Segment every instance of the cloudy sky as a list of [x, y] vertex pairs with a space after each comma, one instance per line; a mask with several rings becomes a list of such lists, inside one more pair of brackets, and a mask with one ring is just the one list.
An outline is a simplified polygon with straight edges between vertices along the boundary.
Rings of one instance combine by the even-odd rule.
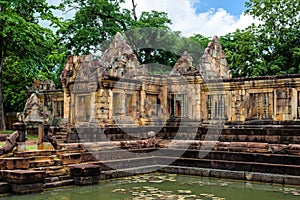
[[[167, 12], [173, 23], [171, 27], [173, 31], [181, 31], [186, 36], [190, 36], [197, 33], [207, 36], [219, 35], [220, 36], [234, 31], [238, 28], [241, 29], [245, 28], [254, 22], [255, 22], [251, 16], [244, 15], [245, 8], [244, 5], [247, 0], [135, 0], [137, 7], [137, 12], [154, 10]], [[123, 6], [127, 8], [132, 8], [131, 0], [126, 0], [126, 2]]]
[[[154, 10], [167, 12], [169, 17], [172, 21], [171, 29], [175, 31], [181, 31], [184, 36], [190, 36], [197, 33], [209, 37], [215, 35], [221, 36], [227, 33], [235, 31], [237, 28], [241, 29], [245, 28], [255, 21], [251, 16], [244, 15], [245, 8], [244, 5], [247, 0], [134, 0], [138, 7], [136, 8], [138, 15], [143, 11], [149, 11]], [[126, 3], [122, 4], [123, 9], [124, 8], [132, 9], [132, 0], [126, 0]], [[60, 0], [46, 0], [50, 3], [56, 4]]]

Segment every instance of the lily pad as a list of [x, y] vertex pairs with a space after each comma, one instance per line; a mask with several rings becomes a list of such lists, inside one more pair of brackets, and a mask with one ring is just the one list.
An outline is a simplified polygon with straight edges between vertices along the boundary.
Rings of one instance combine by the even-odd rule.
[[178, 190], [176, 191], [180, 194], [191, 194], [193, 192], [190, 190]]

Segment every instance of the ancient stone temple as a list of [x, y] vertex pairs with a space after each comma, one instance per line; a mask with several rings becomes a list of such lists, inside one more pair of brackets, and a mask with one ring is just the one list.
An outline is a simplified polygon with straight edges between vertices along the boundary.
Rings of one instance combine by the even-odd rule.
[[52, 81], [36, 81], [30, 91], [35, 91], [41, 104], [41, 109], [49, 118], [49, 123], [58, 125], [62, 121], [69, 127], [84, 127], [88, 126], [109, 127], [123, 126], [128, 127], [155, 126], [170, 126], [174, 120], [191, 121], [198, 126], [200, 126], [214, 122], [221, 121], [225, 124], [239, 123], [248, 124], [252, 121], [262, 120], [267, 124], [272, 124], [276, 122], [287, 121], [296, 122], [300, 117], [300, 94], [299, 81], [300, 75], [294, 75], [232, 79], [224, 52], [216, 35], [204, 50], [201, 63], [193, 63], [193, 58], [185, 50], [169, 74], [161, 75], [149, 73], [146, 65], [140, 63], [135, 53], [119, 33], [113, 39], [109, 46], [98, 60], [93, 55], [69, 56], [61, 77], [63, 90], [56, 89]]
[[200, 123], [202, 119], [203, 101], [203, 76], [205, 80], [214, 79], [219, 79], [230, 78], [230, 72], [221, 46], [217, 37], [208, 45], [203, 56], [203, 63], [197, 66], [193, 63], [193, 59], [189, 56], [188, 52], [184, 52], [175, 65], [169, 75], [150, 75], [147, 71], [147, 67], [140, 64], [134, 52], [119, 33], [117, 34], [100, 60], [94, 60], [92, 55], [82, 56], [74, 56], [70, 57], [62, 74], [62, 78], [64, 95], [64, 118], [68, 119], [71, 126], [76, 126], [85, 125], [93, 123], [99, 126], [110, 126], [117, 125], [136, 126], [151, 125], [166, 123], [172, 117], [186, 118]]
[[[37, 122], [39, 129], [39, 145], [43, 151], [18, 151], [8, 154], [14, 147], [12, 143], [25, 141], [25, 124], [17, 125], [16, 132], [6, 139], [5, 147], [0, 148], [0, 154], [4, 154], [0, 159], [0, 192], [28, 193], [45, 188], [74, 184], [78, 185], [97, 184], [99, 180], [150, 172], [162, 172], [266, 182], [272, 183], [300, 185], [300, 74], [290, 75], [247, 78], [232, 78], [224, 53], [217, 37], [208, 44], [203, 54], [201, 63], [194, 63], [193, 59], [187, 51], [183, 52], [169, 74], [155, 74], [148, 72], [149, 66], [140, 63], [135, 53], [119, 33], [117, 34], [99, 60], [91, 55], [69, 56], [61, 76], [62, 90], [55, 88], [52, 81], [36, 81], [31, 88], [31, 96], [19, 118], [29, 126], [29, 122]], [[44, 149], [46, 143], [52, 144], [53, 149]]]
[[112, 41], [109, 47], [97, 61], [92, 55], [76, 56], [70, 56], [61, 77], [63, 86], [63, 93], [57, 92], [51, 83], [36, 84], [37, 90], [45, 88], [41, 100], [47, 112], [54, 118], [64, 118], [71, 127], [92, 125], [106, 127], [119, 125], [131, 127], [160, 124], [167, 124], [170, 119], [181, 118], [195, 121], [200, 124], [216, 120], [221, 120], [231, 122], [240, 122], [256, 120], [283, 121], [299, 119], [299, 75], [232, 79], [224, 52], [217, 36], [208, 44], [202, 57], [202, 63], [193, 63], [193, 58], [185, 51], [168, 75], [155, 75], [148, 73], [147, 67], [139, 62], [135, 53], [118, 32]]

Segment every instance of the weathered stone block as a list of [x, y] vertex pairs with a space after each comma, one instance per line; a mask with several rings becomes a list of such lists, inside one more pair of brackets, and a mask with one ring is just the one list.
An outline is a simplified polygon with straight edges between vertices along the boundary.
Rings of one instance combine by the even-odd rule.
[[271, 174], [257, 173], [252, 173], [252, 180], [255, 181], [270, 183], [273, 182], [273, 178]]
[[0, 161], [0, 169], [5, 169], [9, 170], [16, 169], [28, 169], [29, 167], [30, 159], [28, 158], [1, 158]]
[[273, 183], [284, 184], [284, 175], [274, 175], [273, 178]]
[[46, 175], [47, 174], [43, 171], [39, 171], [21, 170], [7, 170], [5, 171], [4, 172], [5, 180], [11, 184], [22, 184], [39, 183], [43, 183], [45, 179]]
[[284, 179], [284, 183], [287, 184], [296, 185], [300, 185], [300, 177], [296, 176], [285, 176]]
[[30, 183], [28, 184], [11, 184], [11, 188], [13, 193], [20, 194], [37, 193], [42, 192], [44, 188], [43, 183]]
[[98, 165], [82, 164], [77, 164], [79, 165], [74, 165], [70, 166], [70, 168], [72, 176], [77, 177], [94, 176], [99, 176], [100, 174], [100, 166]]
[[82, 155], [79, 153], [70, 153], [68, 154], [63, 154], [59, 156], [62, 162], [62, 164], [66, 165], [67, 164], [77, 164], [82, 162]]
[[0, 194], [6, 193], [10, 192], [11, 188], [8, 182], [0, 182]]
[[86, 185], [97, 184], [99, 180], [99, 177], [97, 176], [88, 176], [86, 177], [74, 177], [74, 184], [77, 185]]
[[201, 171], [201, 175], [207, 177], [209, 177], [211, 172], [211, 169], [204, 169], [204, 167]]

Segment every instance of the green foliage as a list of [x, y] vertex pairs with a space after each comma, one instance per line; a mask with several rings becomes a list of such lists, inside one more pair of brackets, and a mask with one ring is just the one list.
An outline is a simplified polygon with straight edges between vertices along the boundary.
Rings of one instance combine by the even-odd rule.
[[247, 9], [246, 12], [261, 21], [261, 25], [255, 26], [253, 25], [242, 31], [238, 30], [236, 32], [228, 34], [221, 38], [221, 42], [225, 50], [229, 64], [235, 77], [272, 75], [300, 73], [300, 56], [299, 52], [300, 40], [300, 2], [296, 0], [249, 0], [246, 4]]
[[201, 46], [195, 38], [188, 38], [182, 37], [180, 32], [174, 32], [167, 28], [155, 28], [141, 28], [128, 31], [125, 32], [126, 38], [129, 44], [136, 50], [140, 63], [147, 65], [148, 71], [152, 74], [168, 74], [172, 69], [185, 50], [191, 55], [194, 60], [195, 65], [200, 63], [204, 48]]
[[[60, 44], [57, 43], [57, 38], [50, 29], [42, 27], [39, 23], [42, 20], [49, 20], [53, 23], [58, 23], [59, 19], [55, 17], [52, 13], [53, 6], [49, 6], [45, 0], [0, 0], [0, 72], [1, 82], [3, 82], [3, 87], [1, 87], [3, 93], [4, 107], [6, 111], [18, 111], [22, 110], [26, 99], [25, 94], [26, 86], [30, 86], [34, 79], [47, 79], [53, 77], [53, 73], [55, 70], [55, 64], [59, 61], [56, 59], [50, 59], [51, 55], [57, 55]], [[2, 102], [2, 98], [0, 98], [0, 103]], [[4, 111], [0, 108], [1, 112]]]
[[28, 140], [33, 140], [37, 141], [38, 139], [38, 135], [31, 134], [27, 134], [26, 136]]
[[226, 55], [226, 57], [233, 75], [233, 77], [249, 77], [253, 76], [266, 75], [267, 71], [264, 70], [265, 65], [264, 61], [260, 57], [260, 53], [262, 50], [260, 46], [261, 43], [259, 42], [257, 37], [255, 33], [254, 34], [256, 27], [252, 26], [244, 30], [238, 30], [234, 33], [230, 33], [220, 38], [220, 42], [222, 45]]
[[121, 11], [120, 4], [123, 0], [63, 0], [62, 7], [66, 10], [71, 8], [76, 10], [74, 18], [66, 20], [64, 26], [58, 32], [59, 36], [61, 37], [61, 41], [65, 44], [68, 50], [68, 54], [76, 55], [85, 54], [90, 54], [92, 50], [99, 48], [99, 44], [117, 33], [122, 31], [127, 30], [131, 23], [131, 15], [129, 11], [125, 9]]
[[210, 41], [210, 39], [200, 34], [194, 34], [194, 35], [190, 37], [192, 39], [199, 43], [201, 45], [202, 49], [205, 49], [208, 44]]

